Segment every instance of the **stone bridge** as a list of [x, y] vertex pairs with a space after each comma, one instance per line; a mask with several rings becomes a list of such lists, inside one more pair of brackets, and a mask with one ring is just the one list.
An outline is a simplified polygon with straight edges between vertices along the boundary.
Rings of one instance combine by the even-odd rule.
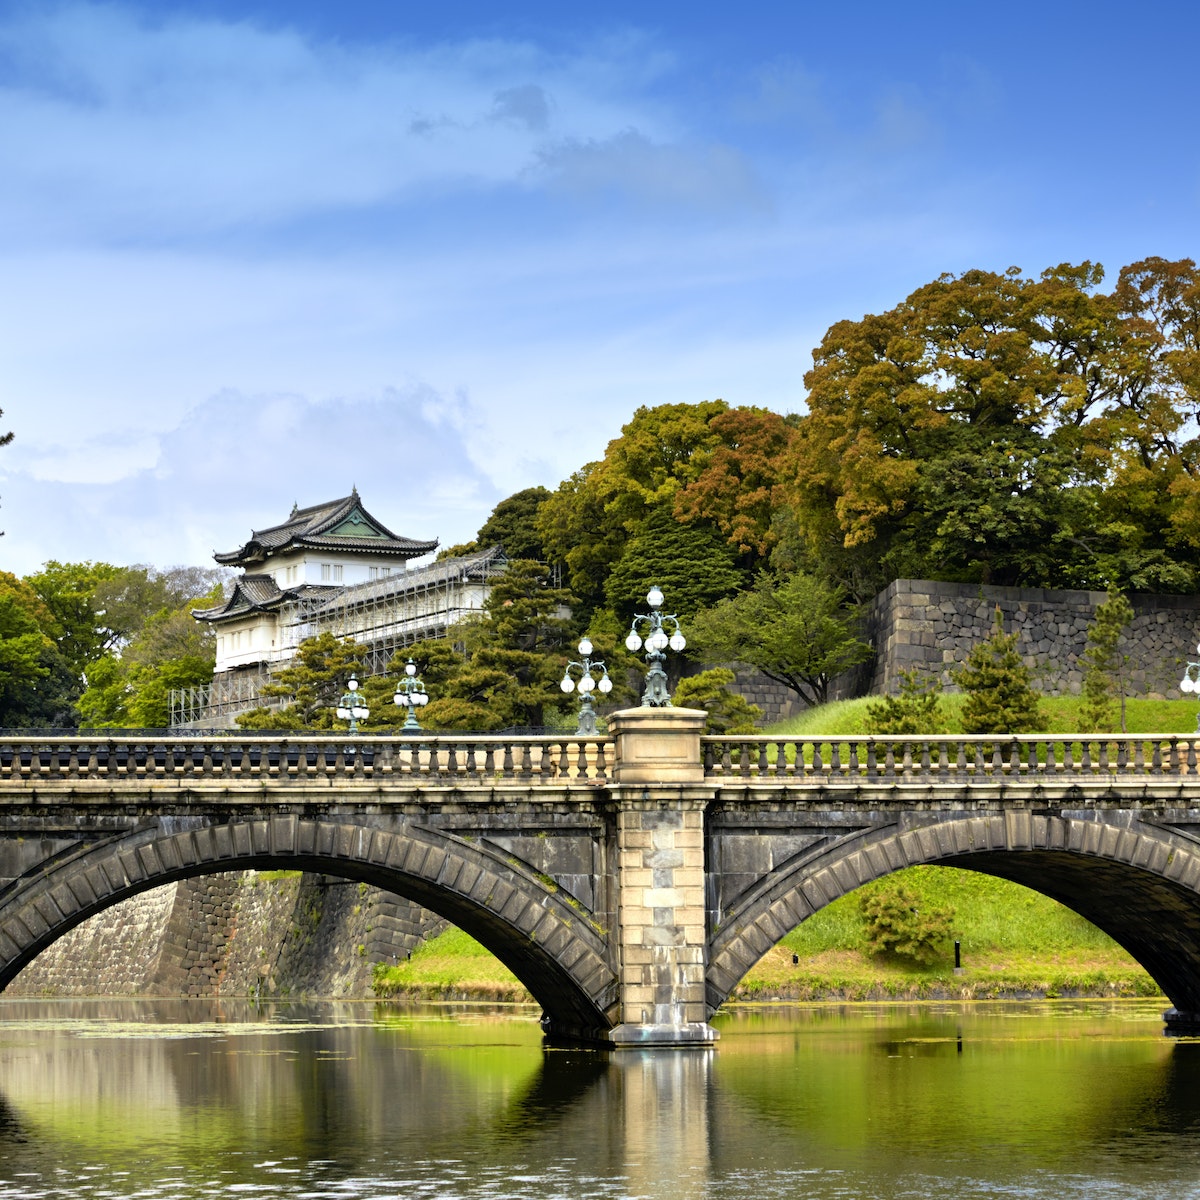
[[3, 739], [0, 743], [0, 987], [69, 928], [119, 900], [179, 878], [236, 869], [303, 869], [363, 881], [418, 902], [469, 932], [509, 966], [541, 1004], [549, 1034], [617, 1045], [706, 1044], [716, 1037], [708, 1020], [754, 963], [789, 930], [831, 901], [879, 876], [920, 863], [968, 868], [1013, 880], [1061, 901], [1107, 932], [1144, 966], [1171, 1000], [1168, 1028], [1200, 1028], [1200, 739], [1174, 736], [805, 738], [702, 736], [703, 712], [644, 708], [613, 715], [608, 737], [356, 736]]

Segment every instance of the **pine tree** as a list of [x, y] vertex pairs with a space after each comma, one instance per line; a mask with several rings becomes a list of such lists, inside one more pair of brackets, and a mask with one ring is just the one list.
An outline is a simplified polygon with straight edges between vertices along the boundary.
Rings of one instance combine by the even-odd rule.
[[757, 732], [755, 723], [762, 715], [762, 709], [728, 687], [735, 681], [735, 673], [727, 668], [713, 668], [682, 679], [674, 691], [672, 702], [674, 706], [705, 710], [707, 714], [705, 733], [717, 735], [727, 733], [736, 734]]
[[1044, 724], [1038, 694], [1031, 685], [1031, 672], [1017, 651], [1017, 634], [1004, 634], [1002, 614], [998, 606], [995, 611], [995, 625], [992, 635], [972, 649], [965, 664], [953, 673], [954, 680], [968, 696], [962, 711], [963, 731], [968, 734], [991, 734], [1031, 732]]
[[900, 695], [886, 695], [867, 705], [868, 726], [872, 734], [891, 735], [916, 735], [945, 733], [945, 724], [940, 712], [941, 682], [935, 678], [921, 675], [917, 670], [901, 670]]
[[1083, 686], [1084, 701], [1079, 715], [1083, 729], [1104, 732], [1112, 732], [1112, 696], [1115, 688], [1120, 700], [1120, 731], [1126, 732], [1127, 667], [1130, 655], [1120, 653], [1119, 646], [1124, 628], [1132, 621], [1134, 614], [1132, 606], [1124, 594], [1114, 586], [1110, 585], [1106, 600], [1097, 606], [1093, 620], [1088, 630], [1088, 647], [1082, 658], [1086, 671]]

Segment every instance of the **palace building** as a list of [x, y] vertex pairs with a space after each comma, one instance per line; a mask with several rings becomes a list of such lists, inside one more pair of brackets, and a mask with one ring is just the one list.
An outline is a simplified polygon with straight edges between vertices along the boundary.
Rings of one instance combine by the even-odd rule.
[[450, 626], [483, 608], [493, 577], [507, 565], [500, 547], [411, 568], [409, 561], [433, 552], [439, 543], [400, 537], [368, 513], [355, 488], [348, 497], [293, 511], [284, 522], [256, 532], [237, 550], [213, 555], [218, 564], [243, 568], [224, 603], [192, 614], [213, 626], [217, 642], [215, 674], [211, 686], [171, 692], [172, 726], [210, 728], [234, 724], [237, 713], [277, 700], [261, 699], [260, 688], [293, 659], [302, 640], [329, 631], [339, 638], [351, 637], [362, 646], [368, 674], [384, 670], [397, 649], [422, 639], [444, 636]]

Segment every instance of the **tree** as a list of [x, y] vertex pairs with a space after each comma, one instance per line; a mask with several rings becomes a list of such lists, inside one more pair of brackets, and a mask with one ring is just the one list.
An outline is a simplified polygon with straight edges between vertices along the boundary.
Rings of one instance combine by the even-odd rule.
[[483, 549], [499, 544], [508, 559], [546, 561], [547, 553], [536, 521], [541, 507], [551, 494], [545, 487], [535, 486], [518, 492], [499, 502], [476, 536], [476, 542]]
[[1085, 671], [1083, 686], [1084, 702], [1079, 716], [1084, 730], [1111, 732], [1112, 718], [1112, 693], [1116, 689], [1120, 703], [1120, 731], [1126, 733], [1127, 668], [1130, 656], [1119, 651], [1124, 630], [1134, 618], [1134, 610], [1127, 598], [1119, 589], [1109, 586], [1106, 600], [1097, 606], [1093, 620], [1088, 630], [1088, 646], [1083, 656]]
[[843, 592], [812, 575], [800, 572], [782, 579], [762, 576], [754, 587], [697, 614], [690, 630], [691, 643], [703, 661], [715, 663], [745, 663], [795, 691], [806, 704], [814, 706], [826, 702], [831, 679], [870, 657], [871, 646], [856, 635], [856, 613], [843, 607]]
[[962, 711], [963, 731], [968, 734], [1007, 734], [1029, 732], [1042, 728], [1044, 720], [1037, 692], [1031, 687], [1031, 672], [1017, 651], [1017, 634], [1004, 634], [1002, 613], [997, 605], [994, 629], [990, 637], [972, 648], [964, 665], [953, 673], [954, 681], [968, 695]]
[[917, 670], [901, 670], [899, 695], [884, 695], [878, 700], [867, 704], [868, 725], [871, 733], [883, 735], [933, 735], [945, 732], [945, 723], [940, 712], [941, 682], [935, 678], [921, 675]]
[[52, 614], [29, 585], [8, 572], [0, 572], [0, 727], [19, 727], [46, 724], [47, 691], [58, 659], [56, 648], [50, 633], [54, 628]]
[[291, 698], [291, 703], [279, 710], [259, 708], [240, 715], [237, 720], [240, 727], [251, 729], [332, 729], [336, 720], [335, 711], [351, 675], [362, 671], [362, 662], [359, 656], [360, 647], [351, 639], [340, 640], [328, 631], [301, 641], [295, 660], [275, 676], [276, 682], [261, 688], [261, 695]]
[[453, 627], [445, 644], [427, 642], [411, 649], [431, 697], [421, 716], [427, 727], [481, 731], [545, 725], [548, 713], [561, 711], [569, 703], [559, 688], [570, 640], [569, 593], [549, 586], [548, 567], [532, 560], [514, 560], [493, 583], [481, 617]]
[[721, 435], [710, 427], [715, 418], [729, 410], [724, 401], [718, 400], [689, 404], [671, 404], [639, 408], [618, 437], [609, 443], [602, 461], [587, 464], [541, 503], [536, 524], [548, 559], [567, 564], [571, 589], [588, 611], [600, 603], [609, 569], [619, 560], [629, 539], [639, 532], [646, 517], [660, 507], [672, 512], [677, 494], [700, 477], [710, 464], [712, 453], [721, 442]]
[[737, 567], [732, 550], [724, 539], [702, 526], [681, 525], [666, 507], [655, 510], [647, 517], [638, 533], [630, 539], [620, 558], [612, 567], [605, 584], [605, 596], [609, 607], [621, 620], [629, 621], [635, 613], [646, 609], [646, 592], [656, 583], [663, 592], [670, 611], [689, 615], [743, 588], [747, 582], [745, 573]]
[[880, 886], [864, 891], [860, 898], [860, 910], [864, 919], [864, 933], [868, 949], [873, 953], [907, 958], [920, 965], [928, 966], [935, 962], [944, 950], [950, 937], [955, 910], [926, 903], [901, 883], [889, 881]]
[[207, 684], [212, 678], [215, 661], [215, 636], [211, 626], [194, 621], [191, 610], [218, 602], [223, 586], [217, 581], [208, 594], [189, 599], [179, 608], [165, 607], [149, 617], [119, 650], [108, 652], [87, 668], [87, 686], [78, 703], [81, 720], [85, 726], [100, 728], [164, 728], [170, 723], [170, 690]]
[[731, 690], [729, 686], [735, 679], [735, 673], [727, 668], [714, 668], [681, 679], [672, 696], [674, 706], [706, 710], [707, 714], [705, 733], [717, 735], [728, 733], [735, 734], [756, 732], [756, 723], [762, 716], [762, 708], [750, 703], [740, 694]]
[[875, 568], [869, 591], [900, 575], [1048, 586], [1126, 585], [1128, 573], [1187, 591], [1200, 565], [1200, 446], [1191, 438], [1200, 401], [1197, 332], [1200, 328], [1200, 280], [1193, 262], [1150, 259], [1122, 270], [1114, 293], [1099, 292], [1104, 272], [1096, 263], [1062, 264], [1031, 280], [1014, 267], [1002, 274], [976, 270], [942, 277], [918, 289], [892, 310], [830, 327], [807, 375], [809, 410], [790, 443], [791, 477], [781, 492], [791, 502], [812, 563], [825, 563], [846, 583], [865, 565], [860, 551], [869, 547]]

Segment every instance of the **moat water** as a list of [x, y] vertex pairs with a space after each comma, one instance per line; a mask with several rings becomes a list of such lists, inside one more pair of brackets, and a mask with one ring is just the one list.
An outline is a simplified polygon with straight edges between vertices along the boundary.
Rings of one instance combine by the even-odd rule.
[[22, 1200], [60, 1197], [177, 1200], [263, 1196], [355, 1200], [414, 1197], [712, 1198], [806, 1197], [821, 1200], [1006, 1197], [1200, 1198], [1200, 1042], [1163, 1037], [1159, 1002], [803, 1006], [734, 1009], [717, 1017], [722, 1039], [716, 1051], [609, 1052], [543, 1048], [535, 1010], [367, 1005], [252, 1006], [216, 1002], [0, 1001], [0, 1198]]

